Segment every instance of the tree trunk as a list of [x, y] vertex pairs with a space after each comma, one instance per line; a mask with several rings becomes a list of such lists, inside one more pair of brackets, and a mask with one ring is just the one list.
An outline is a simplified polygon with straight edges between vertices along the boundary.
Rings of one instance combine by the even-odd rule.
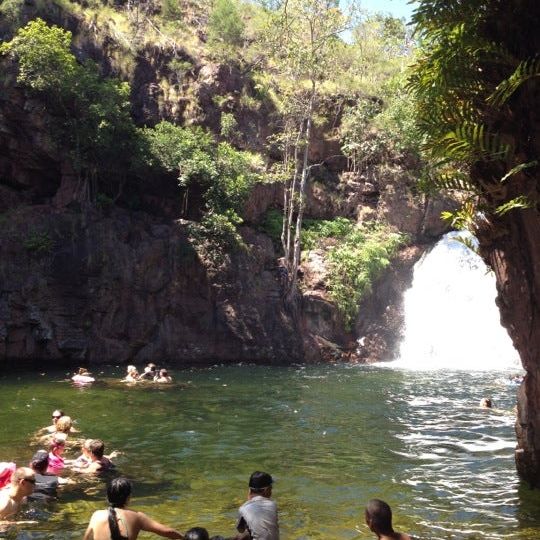
[[539, 240], [540, 226], [540, 214], [535, 208], [525, 210], [513, 210], [493, 224], [493, 228], [479, 233], [480, 253], [495, 271], [498, 291], [497, 304], [500, 310], [502, 324], [506, 327], [519, 354], [526, 373], [525, 379], [518, 392], [518, 407], [516, 424], [517, 446], [515, 453], [516, 466], [519, 476], [533, 487], [540, 487], [540, 244]]

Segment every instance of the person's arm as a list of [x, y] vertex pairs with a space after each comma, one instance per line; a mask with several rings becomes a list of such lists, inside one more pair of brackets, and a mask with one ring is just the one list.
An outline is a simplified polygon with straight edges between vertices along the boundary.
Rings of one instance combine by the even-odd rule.
[[87, 528], [84, 535], [83, 540], [93, 540], [94, 536], [94, 524], [96, 512], [95, 511], [91, 518]]
[[151, 519], [145, 514], [141, 512], [138, 512], [139, 522], [141, 530], [154, 533], [160, 536], [172, 539], [178, 539], [182, 540], [184, 538], [182, 534], [176, 530]]

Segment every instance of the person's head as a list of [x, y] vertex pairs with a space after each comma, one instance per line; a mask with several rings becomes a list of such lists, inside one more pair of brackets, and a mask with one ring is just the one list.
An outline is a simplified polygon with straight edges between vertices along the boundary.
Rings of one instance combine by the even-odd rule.
[[159, 376], [162, 377], [168, 377], [168, 371], [165, 369], [161, 369], [159, 372]]
[[64, 416], [64, 412], [61, 410], [54, 410], [52, 413], [52, 420], [54, 425], [56, 425], [58, 420], [63, 416]]
[[41, 474], [45, 474], [48, 467], [49, 461], [49, 456], [47, 451], [43, 450], [38, 450], [34, 455], [31, 460], [30, 465], [34, 472]]
[[265, 472], [255, 471], [250, 477], [248, 486], [250, 494], [261, 495], [266, 497], [270, 497], [272, 492], [273, 479], [272, 479], [271, 475]]
[[124, 477], [119, 477], [114, 479], [108, 484], [107, 489], [107, 497], [109, 504], [113, 507], [117, 507], [121, 508], [125, 506], [131, 494], [132, 487], [130, 481]]
[[62, 416], [57, 420], [56, 424], [56, 428], [57, 432], [59, 432], [67, 434], [69, 433], [72, 427], [72, 419], [68, 416]]
[[20, 467], [15, 470], [12, 475], [11, 480], [12, 487], [24, 496], [31, 494], [33, 491], [36, 480], [34, 471], [28, 467]]
[[133, 374], [131, 373], [137, 372], [137, 368], [133, 365], [128, 365], [126, 369], [128, 374]]
[[82, 367], [81, 366], [78, 370], [78, 374], [81, 375], [89, 375], [89, 373], [87, 369]]
[[65, 449], [66, 438], [65, 434], [61, 433], [56, 433], [52, 438], [50, 445], [50, 452], [54, 455], [58, 455], [62, 454]]
[[366, 523], [371, 530], [377, 534], [393, 534], [392, 521], [392, 513], [389, 505], [385, 502], [378, 499], [371, 499], [368, 503], [365, 510], [365, 517]]
[[186, 532], [184, 536], [185, 540], [209, 540], [209, 535], [208, 531], [204, 528], [200, 527], [193, 527]]
[[89, 457], [91, 453], [91, 445], [93, 441], [92, 439], [85, 439], [83, 442], [81, 449], [84, 456]]
[[89, 444], [89, 448], [90, 454], [94, 457], [98, 459], [100, 459], [104, 456], [105, 446], [103, 441], [99, 439], [93, 439]]
[[147, 367], [149, 371], [156, 371], [157, 367], [155, 363], [148, 363], [146, 367]]
[[482, 398], [480, 402], [480, 407], [485, 408], [492, 408], [492, 400], [489, 398]]

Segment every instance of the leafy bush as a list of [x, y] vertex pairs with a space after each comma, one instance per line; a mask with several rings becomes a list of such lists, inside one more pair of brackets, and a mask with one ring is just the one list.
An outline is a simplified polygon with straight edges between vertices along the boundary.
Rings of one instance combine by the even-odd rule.
[[17, 60], [19, 68], [17, 81], [45, 102], [51, 117], [51, 134], [56, 142], [63, 147], [67, 147], [74, 166], [80, 176], [93, 179], [99, 176], [103, 178], [123, 180], [130, 169], [132, 157], [136, 150], [136, 130], [130, 115], [129, 85], [114, 79], [101, 79], [96, 65], [92, 63], [80, 65], [70, 50], [71, 33], [56, 26], [49, 27], [42, 19], [35, 19], [20, 29], [12, 40], [0, 45], [0, 53], [8, 54]]
[[237, 48], [243, 44], [245, 30], [245, 24], [241, 18], [235, 0], [215, 0], [208, 22], [208, 43], [217, 55], [223, 58], [235, 57]]
[[29, 251], [39, 253], [44, 253], [48, 252], [52, 249], [53, 243], [52, 239], [50, 237], [48, 232], [44, 231], [44, 232], [33, 231], [28, 234], [22, 245]]
[[[327, 286], [331, 298], [336, 304], [344, 319], [346, 327], [350, 329], [354, 323], [358, 313], [359, 303], [363, 296], [370, 292], [373, 283], [390, 263], [390, 259], [396, 254], [398, 249], [407, 241], [407, 237], [382, 224], [357, 225], [349, 219], [339, 217], [334, 220], [308, 220], [305, 224], [306, 229], [302, 233], [303, 249], [313, 249], [320, 246], [325, 252], [325, 259], [328, 264]], [[333, 240], [328, 248], [328, 238]]]
[[234, 135], [238, 127], [235, 117], [232, 113], [221, 113], [221, 128], [220, 132], [223, 137], [228, 138]]
[[345, 237], [343, 242], [329, 250], [327, 257], [330, 264], [328, 278], [328, 284], [330, 296], [342, 314], [347, 328], [352, 328], [358, 314], [359, 303], [363, 296], [371, 291], [372, 285], [386, 267], [390, 264], [390, 260], [407, 240], [406, 236], [396, 232], [386, 226], [380, 225], [356, 227]]

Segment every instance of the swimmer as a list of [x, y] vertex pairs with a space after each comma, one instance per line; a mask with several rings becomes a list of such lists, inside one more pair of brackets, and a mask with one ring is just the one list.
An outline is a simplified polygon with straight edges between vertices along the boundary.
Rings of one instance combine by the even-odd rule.
[[154, 382], [163, 383], [171, 383], [172, 381], [172, 377], [168, 375], [168, 373], [166, 369], [162, 369], [159, 371], [159, 375], [158, 375], [154, 378]]
[[408, 534], [395, 532], [392, 526], [392, 513], [388, 504], [382, 500], [376, 499], [371, 499], [365, 509], [365, 519], [366, 523], [372, 532], [374, 532], [379, 540], [413, 540]]
[[35, 475], [32, 469], [27, 467], [20, 467], [15, 470], [11, 478], [10, 487], [5, 489], [0, 492], [0, 520], [4, 520], [9, 517], [17, 513], [25, 499], [28, 496], [33, 492], [36, 481]]
[[61, 410], [54, 410], [52, 413], [52, 424], [39, 430], [38, 433], [42, 433], [44, 432], [48, 433], [52, 433], [56, 432], [56, 424], [59, 418], [63, 417], [65, 413]]
[[56, 474], [62, 470], [65, 465], [63, 456], [64, 450], [65, 452], [66, 437], [64, 434], [58, 433], [53, 436], [53, 439], [50, 444], [50, 449], [48, 457], [48, 466], [46, 472], [50, 474]]
[[84, 468], [88, 466], [92, 462], [90, 450], [90, 446], [92, 442], [92, 439], [85, 439], [81, 446], [81, 455], [74, 460], [65, 460], [65, 464], [72, 467], [79, 468]]
[[78, 472], [90, 474], [96, 474], [104, 472], [114, 467], [114, 465], [108, 457], [104, 455], [105, 446], [102, 440], [98, 439], [92, 439], [88, 444], [88, 451], [90, 463], [85, 466], [75, 467], [72, 469]]
[[70, 379], [74, 382], [80, 384], [87, 384], [95, 381], [95, 380], [91, 375], [86, 368], [80, 367], [77, 373]]
[[490, 408], [490, 410], [493, 406], [493, 404], [491, 398], [481, 398], [479, 406], [482, 408]]
[[135, 540], [140, 531], [147, 531], [171, 539], [184, 539], [183, 535], [174, 529], [153, 520], [144, 513], [131, 510], [126, 508], [131, 494], [131, 483], [125, 478], [114, 478], [107, 487], [107, 497], [109, 504], [108, 510], [98, 510], [93, 513], [86, 531], [83, 540]]
[[157, 375], [157, 369], [155, 364], [153, 363], [148, 363], [140, 377], [141, 380], [148, 380], [153, 381], [154, 379]]
[[125, 382], [136, 382], [140, 379], [139, 374], [135, 366], [131, 365], [127, 365], [127, 374], [125, 378], [122, 380]]
[[204, 528], [200, 527], [193, 527], [186, 532], [184, 536], [185, 540], [210, 540], [208, 531]]

